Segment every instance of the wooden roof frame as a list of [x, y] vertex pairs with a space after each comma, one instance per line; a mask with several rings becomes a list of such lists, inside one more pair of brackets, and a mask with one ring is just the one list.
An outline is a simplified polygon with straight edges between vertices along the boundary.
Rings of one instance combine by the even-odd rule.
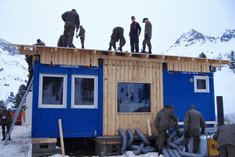
[[116, 51], [97, 50], [91, 49], [81, 49], [75, 48], [55, 47], [46, 46], [34, 45], [20, 45], [16, 44], [15, 46], [19, 49], [20, 53], [26, 55], [39, 55], [43, 51], [56, 52], [65, 51], [77, 53], [85, 53], [89, 52], [89, 54], [97, 54], [101, 57], [98, 58], [107, 58], [111, 56], [112, 57], [121, 57], [127, 59], [135, 58], [142, 59], [150, 59], [157, 60], [161, 62], [166, 63], [170, 61], [178, 61], [201, 62], [208, 63], [212, 65], [230, 64], [229, 63], [231, 62], [228, 60], [211, 59], [205, 58], [187, 57], [181, 56], [163, 55], [157, 54], [137, 53], [124, 52]]

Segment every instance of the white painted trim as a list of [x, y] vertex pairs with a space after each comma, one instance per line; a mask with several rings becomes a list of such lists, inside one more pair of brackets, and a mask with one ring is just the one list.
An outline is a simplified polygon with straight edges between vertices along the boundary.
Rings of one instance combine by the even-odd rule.
[[[66, 108], [66, 107], [67, 99], [66, 101], [67, 95], [67, 76], [66, 74], [62, 75], [64, 74], [40, 74], [39, 79], [39, 91], [38, 106], [40, 108]], [[63, 77], [63, 103], [62, 105], [52, 104], [42, 104], [42, 94], [43, 78], [44, 76], [53, 77]]]

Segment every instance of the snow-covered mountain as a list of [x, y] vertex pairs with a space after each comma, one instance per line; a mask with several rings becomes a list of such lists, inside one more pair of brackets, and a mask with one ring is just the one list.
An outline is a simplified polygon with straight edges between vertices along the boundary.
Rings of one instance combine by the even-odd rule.
[[[24, 84], [26, 85], [28, 78], [28, 65], [25, 59], [25, 56], [20, 54], [18, 50], [15, 46], [8, 42], [3, 39], [0, 39], [0, 88], [1, 86], [0, 95], [0, 100], [3, 100], [5, 103], [11, 92], [15, 95], [16, 95], [20, 86], [20, 85]], [[6, 105], [10, 105], [12, 104], [8, 104]]]
[[168, 50], [163, 53], [163, 54], [167, 55], [188, 56], [194, 57], [198, 57], [200, 53], [202, 53], [206, 54], [207, 58], [213, 58], [211, 59], [219, 58], [223, 57], [221, 58], [227, 59], [227, 54], [235, 50], [235, 30], [227, 30], [219, 37], [217, 37], [207, 36], [193, 29], [191, 29], [191, 30], [185, 33], [178, 39], [176, 41]]

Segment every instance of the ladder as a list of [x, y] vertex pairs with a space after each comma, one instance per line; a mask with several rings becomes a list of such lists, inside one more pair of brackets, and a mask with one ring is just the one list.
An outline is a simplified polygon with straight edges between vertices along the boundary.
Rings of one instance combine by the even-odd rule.
[[5, 145], [8, 143], [9, 139], [9, 138], [14, 127], [18, 117], [22, 109], [23, 105], [26, 100], [26, 98], [31, 87], [33, 82], [33, 77], [32, 77], [28, 86], [25, 93], [24, 94], [18, 107], [17, 106], [17, 111], [16, 109], [15, 113], [13, 117], [13, 119], [10, 129], [8, 134], [7, 132], [6, 138], [4, 144]]

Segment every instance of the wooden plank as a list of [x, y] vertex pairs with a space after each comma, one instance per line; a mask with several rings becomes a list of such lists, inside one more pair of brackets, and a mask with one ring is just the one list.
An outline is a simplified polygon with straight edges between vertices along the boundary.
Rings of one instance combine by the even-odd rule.
[[57, 138], [32, 138], [32, 144], [46, 143], [56, 143], [57, 142]]

